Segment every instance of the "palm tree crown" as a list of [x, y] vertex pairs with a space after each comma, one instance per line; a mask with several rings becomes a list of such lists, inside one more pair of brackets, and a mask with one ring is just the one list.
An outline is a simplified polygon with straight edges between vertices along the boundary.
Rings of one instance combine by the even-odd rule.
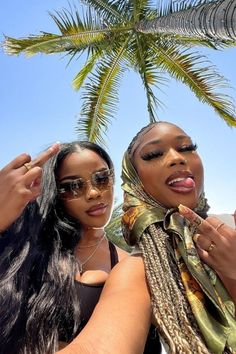
[[[151, 0], [83, 0], [83, 6], [87, 8], [83, 16], [77, 7], [49, 14], [58, 26], [60, 34], [55, 34], [43, 32], [39, 35], [18, 39], [6, 37], [4, 44], [7, 54], [14, 54], [24, 53], [28, 55], [33, 55], [37, 53], [66, 53], [72, 58], [83, 53], [87, 54], [85, 63], [73, 81], [73, 86], [77, 90], [83, 87], [83, 101], [78, 130], [90, 140], [99, 143], [104, 143], [103, 136], [107, 129], [108, 124], [115, 113], [118, 101], [118, 89], [122, 78], [126, 70], [132, 69], [140, 75], [147, 97], [147, 108], [149, 113], [150, 121], [156, 121], [156, 109], [161, 103], [153, 92], [154, 87], [159, 87], [166, 82], [166, 73], [187, 85], [201, 101], [211, 106], [228, 125], [236, 126], [236, 121], [233, 104], [228, 96], [220, 93], [221, 89], [227, 85], [227, 81], [220, 75], [216, 71], [203, 55], [196, 51], [191, 50], [192, 46], [201, 45], [216, 48], [235, 44], [233, 38], [218, 37], [210, 36], [200, 37], [193, 33], [176, 32], [177, 23], [172, 14], [191, 10], [195, 5], [190, 3], [182, 3], [181, 9], [171, 6], [163, 7], [158, 10], [154, 7]], [[172, 16], [171, 24], [174, 30], [156, 29], [154, 33], [145, 33], [148, 23], [153, 27], [153, 20]]]

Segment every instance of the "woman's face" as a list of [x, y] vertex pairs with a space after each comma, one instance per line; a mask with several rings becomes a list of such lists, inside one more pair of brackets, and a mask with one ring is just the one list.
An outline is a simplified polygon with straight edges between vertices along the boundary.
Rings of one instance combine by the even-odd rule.
[[202, 163], [190, 138], [183, 130], [174, 125], [166, 123], [158, 123], [140, 137], [135, 144], [132, 150], [133, 155], [132, 160], [138, 174], [143, 184], [145, 191], [161, 204], [169, 208], [176, 207], [180, 204], [186, 205], [190, 208], [195, 208], [197, 204], [200, 195], [203, 190], [203, 184], [204, 176]]
[[[113, 178], [107, 174], [109, 168], [106, 162], [96, 153], [88, 149], [82, 149], [77, 152], [72, 153], [66, 156], [61, 165], [58, 173], [59, 187], [66, 192], [59, 195], [63, 198], [66, 211], [72, 216], [80, 221], [84, 228], [100, 228], [105, 226], [108, 222], [111, 215], [113, 204]], [[70, 189], [72, 185], [72, 190]]]

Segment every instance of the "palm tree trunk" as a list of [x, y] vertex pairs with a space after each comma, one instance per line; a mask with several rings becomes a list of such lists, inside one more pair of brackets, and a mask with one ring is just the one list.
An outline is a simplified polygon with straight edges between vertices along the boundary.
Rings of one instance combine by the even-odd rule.
[[166, 34], [179, 35], [189, 37], [196, 37], [219, 41], [225, 40], [236, 41], [236, 0], [221, 0], [203, 4], [189, 9], [178, 11], [174, 13], [148, 21], [142, 21], [136, 25], [137, 32], [158, 34], [159, 33]]

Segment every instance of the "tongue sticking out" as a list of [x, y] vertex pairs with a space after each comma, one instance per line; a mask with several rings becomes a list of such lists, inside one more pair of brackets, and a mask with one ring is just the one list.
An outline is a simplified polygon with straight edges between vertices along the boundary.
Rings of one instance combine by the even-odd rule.
[[171, 187], [178, 187], [193, 188], [195, 187], [195, 183], [193, 179], [188, 177], [189, 178], [182, 179], [181, 181], [177, 181], [171, 184]]

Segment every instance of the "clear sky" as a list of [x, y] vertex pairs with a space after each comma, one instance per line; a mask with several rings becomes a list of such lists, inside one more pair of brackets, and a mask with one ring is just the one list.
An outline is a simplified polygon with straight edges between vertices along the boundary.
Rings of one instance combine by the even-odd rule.
[[[34, 156], [51, 143], [57, 141], [70, 141], [76, 139], [75, 127], [81, 104], [80, 94], [73, 91], [71, 82], [82, 64], [81, 60], [74, 60], [67, 66], [68, 58], [57, 55], [46, 56], [40, 55], [29, 58], [23, 56], [15, 57], [6, 56], [1, 50], [0, 58], [0, 167], [22, 152], [28, 152]], [[158, 112], [160, 120], [166, 120], [180, 125], [192, 138], [196, 142], [205, 167], [205, 189], [212, 213], [232, 213], [236, 208], [236, 128], [230, 128], [215, 114], [211, 108], [199, 102], [192, 92], [182, 84], [171, 81], [164, 92], [157, 92], [158, 96], [165, 104], [165, 109]], [[121, 158], [131, 139], [142, 126], [148, 124], [148, 119], [145, 96], [141, 82], [136, 75], [130, 72], [125, 78], [120, 89], [120, 100], [118, 113], [109, 130], [107, 139], [108, 151], [114, 161], [117, 175], [116, 195], [121, 201], [122, 195], [119, 185]], [[40, 30], [57, 33], [57, 29], [47, 12], [68, 7], [66, 0], [36, 1], [17, 0], [2, 2], [0, 12], [0, 40], [3, 40], [4, 34], [15, 37], [21, 37], [31, 34], [38, 34]], [[219, 51], [208, 50], [207, 54], [210, 59], [218, 68], [220, 72], [230, 80], [232, 90], [228, 91], [235, 100], [236, 96], [236, 48]]]

